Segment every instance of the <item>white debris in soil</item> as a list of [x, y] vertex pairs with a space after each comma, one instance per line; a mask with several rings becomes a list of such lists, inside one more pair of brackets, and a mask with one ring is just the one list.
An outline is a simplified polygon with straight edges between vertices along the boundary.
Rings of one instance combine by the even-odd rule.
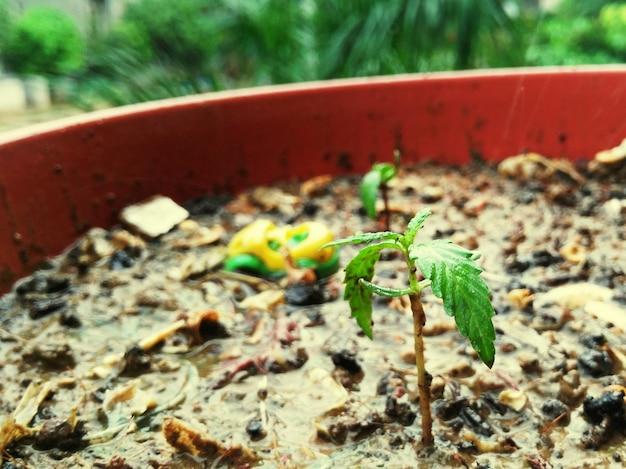
[[614, 326], [619, 327], [622, 331], [626, 331], [626, 308], [623, 307], [611, 302], [593, 300], [587, 302], [584, 307], [584, 311], [588, 314]]
[[570, 310], [583, 306], [590, 301], [607, 301], [611, 299], [614, 293], [612, 289], [590, 283], [575, 283], [557, 287], [542, 295], [538, 295], [534, 301], [535, 306], [538, 307], [555, 304]]
[[128, 226], [134, 232], [143, 235], [149, 238], [155, 238], [166, 233], [189, 216], [189, 212], [169, 198], [162, 196], [155, 196], [141, 203], [129, 206], [123, 209], [120, 215], [121, 222]]
[[604, 164], [611, 164], [619, 162], [626, 158], [626, 138], [617, 146], [607, 150], [603, 150], [595, 154], [595, 161]]

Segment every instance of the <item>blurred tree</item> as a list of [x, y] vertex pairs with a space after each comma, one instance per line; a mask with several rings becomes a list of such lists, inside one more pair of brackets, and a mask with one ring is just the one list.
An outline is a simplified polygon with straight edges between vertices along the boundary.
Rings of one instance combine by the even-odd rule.
[[173, 64], [186, 67], [193, 73], [200, 73], [206, 63], [215, 51], [221, 32], [221, 18], [218, 9], [211, 6], [219, 2], [203, 0], [178, 0], [174, 2], [163, 0], [140, 0], [128, 4], [124, 17], [124, 21], [132, 26], [135, 33], [143, 34], [147, 39], [155, 57]]
[[189, 0], [135, 0], [129, 4], [123, 19], [108, 35], [89, 46], [87, 81], [99, 89], [109, 83], [117, 89], [107, 94], [118, 100], [126, 99], [141, 100], [156, 96], [147, 90], [153, 86], [162, 93], [183, 93], [267, 84], [332, 78], [468, 68], [521, 65], [524, 57], [524, 47], [516, 28], [515, 8], [521, 0]]
[[115, 80], [116, 93], [108, 92], [106, 99], [139, 101], [169, 93], [182, 94], [266, 83], [278, 83], [311, 79], [315, 77], [310, 61], [314, 53], [314, 43], [307, 29], [306, 12], [301, 1], [261, 0], [252, 2], [237, 0], [178, 0], [175, 4], [169, 0], [140, 0], [129, 4], [122, 22], [115, 26], [108, 35], [91, 43], [88, 52], [88, 75], [99, 78], [88, 84], [100, 89]]
[[605, 42], [611, 49], [622, 61], [626, 61], [626, 3], [611, 3], [603, 7], [599, 13], [599, 23], [602, 29]]
[[89, 4], [91, 18], [90, 31], [93, 38], [101, 38], [112, 28], [113, 22], [112, 8], [113, 8], [111, 0], [87, 0]]
[[625, 41], [626, 29], [620, 11], [625, 2], [606, 0], [590, 0], [583, 4], [576, 0], [564, 0], [554, 12], [537, 16], [534, 22], [529, 25], [533, 38], [526, 52], [526, 61], [528, 65], [564, 65], [620, 63], [626, 61], [626, 50], [621, 48], [620, 43]]
[[592, 17], [596, 17], [605, 5], [618, 3], [617, 4], [623, 3], [623, 0], [563, 0], [559, 3], [555, 13], [568, 18], [585, 16]]
[[477, 60], [478, 50], [481, 44], [498, 38], [496, 31], [502, 36], [515, 34], [511, 20], [502, 0], [390, 0], [384, 1], [358, 0], [317, 0], [316, 26], [319, 44], [321, 77], [348, 76], [396, 73], [471, 67]]
[[68, 73], [77, 70], [82, 65], [82, 54], [84, 43], [83, 37], [69, 16], [56, 8], [40, 6], [27, 9], [10, 30], [4, 57], [7, 67], [14, 72], [24, 74], [56, 75]]
[[101, 102], [118, 105], [191, 94], [221, 88], [221, 77], [212, 75], [211, 63], [217, 54], [216, 45], [221, 35], [223, 16], [214, 5], [221, 3], [214, 0], [180, 0], [173, 2], [166, 0], [138, 0], [128, 5], [122, 20], [102, 37], [93, 37], [88, 45], [85, 71], [75, 92], [75, 102], [84, 107], [99, 106]]
[[223, 67], [231, 81], [235, 83], [243, 78], [244, 83], [254, 84], [265, 83], [286, 83], [313, 79], [317, 77], [315, 60], [316, 56], [314, 32], [311, 25], [313, 0], [258, 0], [254, 1], [228, 0], [223, 2], [225, 9], [224, 15], [230, 19], [224, 25], [222, 40], [219, 46], [219, 53], [221, 60], [218, 66]]
[[8, 47], [8, 43], [10, 31], [12, 24], [12, 18], [9, 11], [8, 0], [0, 0], [0, 59], [4, 58], [4, 53]]

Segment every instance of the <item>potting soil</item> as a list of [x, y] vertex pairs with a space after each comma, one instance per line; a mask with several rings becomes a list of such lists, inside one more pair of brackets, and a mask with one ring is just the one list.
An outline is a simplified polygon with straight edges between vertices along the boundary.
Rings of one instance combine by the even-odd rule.
[[[343, 298], [343, 271], [315, 283], [307, 270], [292, 269], [280, 280], [222, 271], [228, 241], [239, 230], [261, 217], [280, 226], [318, 219], [338, 237], [385, 228], [382, 205], [377, 220], [368, 219], [358, 197], [359, 177], [324, 178], [254, 189], [234, 197], [209, 196], [184, 204], [191, 216], [164, 235], [149, 239], [124, 227], [90, 230], [62, 255], [19, 283], [0, 300], [0, 445], [3, 468], [86, 467], [110, 468], [299, 467], [414, 467], [547, 468], [622, 467], [625, 459], [626, 325], [626, 230], [626, 195], [619, 167], [601, 168], [523, 157], [497, 167], [479, 162], [459, 169], [424, 163], [401, 170], [389, 188], [391, 230], [400, 231], [419, 209], [427, 205], [432, 211], [417, 240], [444, 238], [482, 254], [478, 262], [491, 291], [497, 337], [494, 368], [485, 367], [429, 288], [422, 293], [426, 314], [426, 368], [431, 376], [434, 446], [425, 448], [421, 441], [420, 413], [417, 401], [411, 313], [406, 298], [374, 298], [374, 340], [364, 337]], [[398, 256], [384, 254], [373, 281], [389, 287], [406, 287], [407, 266]], [[358, 251], [359, 245], [341, 247], [342, 268]]]

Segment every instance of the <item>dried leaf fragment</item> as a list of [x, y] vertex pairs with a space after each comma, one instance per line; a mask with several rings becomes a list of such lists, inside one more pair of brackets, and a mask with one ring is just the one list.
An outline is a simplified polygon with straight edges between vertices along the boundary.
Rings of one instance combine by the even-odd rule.
[[587, 248], [576, 241], [571, 241], [560, 248], [559, 252], [566, 260], [575, 264], [581, 264], [585, 262], [587, 258]]
[[507, 295], [507, 299], [517, 308], [521, 310], [525, 310], [533, 301], [533, 296], [532, 292], [528, 289], [524, 288], [520, 288], [511, 290]]
[[57, 448], [70, 451], [75, 450], [84, 445], [83, 438], [85, 434], [84, 424], [77, 418], [78, 408], [76, 404], [71, 410], [68, 418], [55, 417], [45, 420], [41, 426], [38, 432], [35, 445], [37, 449], [48, 449]]
[[623, 399], [625, 406], [626, 404], [626, 387], [616, 384], [610, 384], [603, 389], [603, 394], [606, 393], [623, 393], [624, 395]]
[[153, 396], [139, 388], [141, 381], [140, 379], [134, 379], [111, 390], [106, 390], [102, 406], [102, 408], [108, 413], [113, 411], [120, 404], [125, 407], [124, 411], [128, 416], [137, 415], [141, 415], [147, 411], [155, 408], [157, 404], [156, 400]]
[[151, 349], [161, 342], [170, 337], [187, 324], [187, 321], [184, 319], [180, 319], [147, 336], [138, 343], [138, 347], [145, 351], [147, 351]]
[[[607, 351], [611, 357], [613, 362], [617, 367], [616, 372], [626, 369], [626, 355], [616, 348], [607, 345], [606, 347]], [[626, 388], [619, 386], [622, 390], [624, 390], [626, 395]], [[613, 385], [616, 386], [618, 385]]]
[[294, 207], [300, 202], [300, 197], [295, 195], [289, 194], [278, 188], [258, 187], [251, 192], [250, 197], [253, 203], [265, 211], [277, 210], [287, 215], [292, 215], [296, 212]]
[[180, 317], [186, 321], [183, 331], [189, 334], [191, 344], [202, 344], [211, 339], [224, 338], [231, 336], [228, 330], [222, 319], [226, 316], [212, 309], [197, 312], [189, 315], [184, 314]]
[[586, 180], [575, 169], [570, 161], [566, 160], [553, 160], [536, 153], [530, 152], [506, 158], [498, 166], [498, 172], [501, 176], [523, 181], [537, 180], [542, 181], [549, 180], [557, 173], [564, 174], [574, 181], [579, 184], [583, 184]]
[[333, 176], [327, 174], [314, 177], [303, 182], [300, 187], [300, 192], [302, 196], [309, 198], [322, 195], [325, 193], [328, 187], [333, 180]]
[[619, 145], [610, 149], [599, 151], [595, 156], [594, 161], [603, 164], [612, 164], [624, 160], [626, 157], [626, 139], [624, 139]]
[[50, 382], [46, 382], [42, 384], [38, 384], [31, 382], [14, 411], [9, 415], [0, 428], [0, 465], [2, 462], [2, 457], [6, 448], [14, 442], [24, 437], [34, 434], [36, 430], [28, 426], [38, 411], [40, 405], [48, 395], [52, 388]]
[[524, 391], [515, 389], [504, 389], [499, 395], [499, 401], [504, 404], [513, 409], [514, 411], [519, 412], [526, 406], [528, 399]]
[[611, 299], [614, 293], [612, 289], [591, 283], [583, 282], [578, 283], [568, 284], [556, 287], [535, 299], [535, 306], [541, 306], [555, 304], [569, 310], [585, 305], [591, 301], [607, 301]]
[[215, 243], [220, 240], [226, 231], [222, 225], [215, 225], [211, 227], [201, 226], [196, 223], [195, 229], [191, 229], [191, 223], [186, 223], [185, 230], [190, 229], [190, 231], [186, 231], [186, 236], [181, 239], [175, 239], [171, 241], [172, 248], [192, 248], [209, 245]]
[[253, 296], [247, 297], [239, 303], [240, 308], [256, 309], [266, 311], [272, 310], [275, 306], [284, 302], [285, 295], [284, 290], [272, 289], [274, 290], [266, 290]]
[[181, 314], [177, 320], [171, 323], [143, 338], [137, 345], [141, 350], [148, 351], [167, 339], [181, 330], [189, 332], [191, 336], [191, 343], [198, 344], [204, 343], [207, 339], [219, 337], [223, 338], [228, 336], [228, 332], [226, 328], [220, 321], [220, 313], [214, 310], [205, 310], [189, 314]]
[[495, 441], [491, 440], [482, 440], [472, 431], [465, 429], [461, 433], [461, 437], [475, 446], [479, 453], [498, 453], [503, 454], [512, 453], [518, 449], [514, 442], [509, 439], [500, 438]]
[[163, 419], [162, 430], [167, 443], [177, 450], [182, 452], [186, 452], [206, 459], [210, 461], [215, 461], [219, 459], [222, 464], [239, 466], [250, 465], [257, 463], [259, 458], [254, 451], [240, 444], [235, 444], [227, 447], [224, 443], [214, 439], [207, 433], [191, 426], [181, 420], [171, 416], [165, 416]]
[[312, 402], [319, 402], [322, 411], [325, 413], [340, 409], [344, 406], [349, 397], [347, 390], [341, 384], [337, 382], [329, 372], [320, 368], [314, 368], [306, 372], [307, 381], [303, 387], [303, 393], [300, 397], [303, 401], [308, 400], [306, 404], [303, 402], [304, 405], [308, 405]]
[[194, 251], [187, 252], [178, 265], [168, 270], [167, 277], [176, 281], [184, 281], [192, 277], [202, 275], [215, 269], [223, 262], [227, 254], [226, 248], [222, 246], [214, 246], [200, 254]]
[[110, 256], [115, 252], [116, 248], [113, 242], [108, 238], [109, 232], [102, 228], [96, 227], [91, 229], [86, 233], [79, 240], [76, 245], [78, 256], [77, 260], [79, 264], [88, 265], [93, 263], [100, 259]]
[[145, 241], [137, 236], [123, 229], [119, 229], [114, 231], [111, 235], [111, 240], [113, 244], [116, 249], [121, 250], [129, 248], [133, 248], [141, 250], [145, 249], [146, 245]]

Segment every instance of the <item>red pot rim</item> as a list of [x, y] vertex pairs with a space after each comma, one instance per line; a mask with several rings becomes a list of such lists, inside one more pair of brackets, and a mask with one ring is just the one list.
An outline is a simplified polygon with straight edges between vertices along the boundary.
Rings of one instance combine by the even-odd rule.
[[525, 151], [534, 151], [553, 158], [590, 159], [598, 151], [616, 146], [626, 135], [626, 65], [464, 71], [352, 79], [263, 87], [191, 96], [94, 112], [2, 133], [0, 137], [0, 290], [6, 290], [15, 279], [30, 272], [44, 257], [57, 254], [89, 226], [112, 226], [121, 207], [158, 192], [180, 201], [206, 193], [238, 191], [250, 186], [288, 179], [304, 179], [323, 172], [336, 175], [366, 171], [373, 161], [391, 161], [393, 150], [399, 147], [407, 164], [427, 159], [447, 164], [464, 164], [476, 156], [494, 162]]

